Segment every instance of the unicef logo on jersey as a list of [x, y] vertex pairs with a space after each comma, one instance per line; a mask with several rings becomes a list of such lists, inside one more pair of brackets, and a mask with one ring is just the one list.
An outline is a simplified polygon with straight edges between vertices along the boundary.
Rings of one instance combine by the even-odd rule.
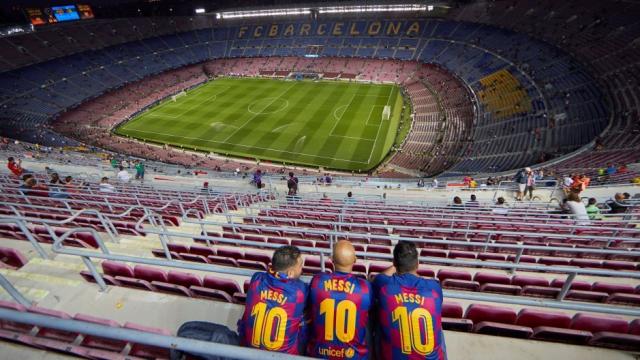
[[352, 348], [334, 348], [329, 347], [325, 348], [318, 348], [318, 354], [322, 356], [337, 358], [352, 359], [355, 355], [355, 350]]

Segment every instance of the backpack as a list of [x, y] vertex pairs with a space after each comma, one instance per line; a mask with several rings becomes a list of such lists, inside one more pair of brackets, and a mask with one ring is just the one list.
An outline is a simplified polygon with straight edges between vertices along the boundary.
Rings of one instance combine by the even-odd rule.
[[[198, 321], [192, 321], [182, 324], [178, 330], [177, 336], [198, 340], [207, 341], [214, 343], [233, 345], [239, 345], [239, 337], [236, 332], [232, 331], [226, 326], [214, 323]], [[170, 353], [171, 353], [170, 360], [181, 360], [184, 356], [188, 356], [189, 359], [202, 360], [230, 360], [229, 358], [225, 358], [213, 355], [205, 355], [194, 353], [186, 353], [182, 351], [171, 348]]]

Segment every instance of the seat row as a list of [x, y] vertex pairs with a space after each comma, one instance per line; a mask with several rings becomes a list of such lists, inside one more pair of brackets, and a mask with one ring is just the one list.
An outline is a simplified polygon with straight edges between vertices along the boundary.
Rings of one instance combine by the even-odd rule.
[[[125, 354], [127, 359], [157, 358], [166, 359], [170, 357], [169, 350], [153, 346], [73, 332], [59, 330], [0, 319], [0, 339], [48, 350], [59, 351], [86, 358], [113, 359], [122, 359]], [[27, 307], [12, 302], [0, 300], [0, 308], [18, 311], [50, 316], [62, 319], [72, 319], [111, 327], [128, 329], [163, 335], [172, 335], [169, 331], [128, 322], [122, 326], [115, 321], [78, 313], [73, 316], [62, 311], [53, 310], [35, 306]]]

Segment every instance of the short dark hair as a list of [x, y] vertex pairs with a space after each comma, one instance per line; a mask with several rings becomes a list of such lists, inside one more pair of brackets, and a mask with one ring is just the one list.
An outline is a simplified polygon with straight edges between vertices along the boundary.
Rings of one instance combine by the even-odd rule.
[[589, 198], [588, 203], [590, 205], [595, 205], [597, 204], [597, 200], [594, 198]]
[[290, 177], [294, 177], [294, 173], [293, 172], [289, 172], [289, 174], [288, 174]]
[[399, 241], [394, 248], [393, 253], [393, 263], [396, 269], [399, 274], [410, 272], [417, 269], [419, 261], [418, 260], [418, 253], [415, 245], [413, 242], [405, 241]]
[[347, 194], [347, 197], [352, 197], [352, 193], [350, 190]]
[[475, 194], [472, 194], [470, 197], [470, 198], [472, 201], [476, 201], [476, 199], [477, 199]]
[[296, 246], [286, 245], [275, 250], [272, 257], [272, 270], [277, 272], [286, 270], [292, 266], [296, 265], [298, 259], [301, 255], [300, 250]]
[[12, 157], [8, 157], [8, 161], [10, 162], [14, 161], [14, 158]]
[[504, 204], [505, 202], [505, 201], [504, 197], [498, 197], [497, 200], [497, 204]]
[[460, 197], [456, 196], [453, 199], [454, 204], [462, 204], [462, 201]]
[[123, 166], [119, 166], [119, 170], [122, 170], [120, 171], [124, 170], [124, 167]]

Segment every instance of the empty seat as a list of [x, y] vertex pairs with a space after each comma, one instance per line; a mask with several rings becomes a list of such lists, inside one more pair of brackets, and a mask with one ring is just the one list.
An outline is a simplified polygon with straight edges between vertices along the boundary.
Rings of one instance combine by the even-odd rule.
[[231, 295], [230, 295], [224, 291], [220, 290], [203, 287], [197, 286], [191, 286], [189, 289], [193, 297], [225, 302], [229, 303], [233, 303], [234, 301]]
[[22, 253], [15, 249], [11, 248], [6, 248], [2, 247], [0, 250], [0, 261], [14, 268], [20, 268], [26, 264], [27, 264], [28, 260]]
[[616, 284], [599, 282], [595, 282], [592, 286], [592, 291], [608, 293], [609, 294], [618, 293], [622, 293], [633, 294], [635, 293], [635, 289], [632, 285]]
[[181, 244], [167, 244], [169, 251], [172, 251], [178, 253], [189, 253], [189, 248], [187, 245]]
[[478, 333], [521, 338], [529, 338], [533, 333], [532, 329], [528, 327], [515, 325], [517, 315], [512, 309], [479, 304], [471, 304], [465, 313], [465, 318], [472, 320], [474, 324], [473, 331]]
[[112, 261], [108, 260], [102, 261], [103, 272], [107, 275], [114, 276], [112, 277], [120, 276], [134, 278], [134, 274], [132, 269], [126, 264]]
[[[36, 335], [36, 336], [67, 342], [71, 342], [75, 340], [78, 335], [78, 333], [40, 327]], [[65, 312], [33, 306], [27, 309], [28, 312], [44, 315], [55, 317], [62, 319], [71, 319], [71, 317]]]
[[242, 292], [236, 281], [228, 279], [221, 278], [210, 275], [205, 275], [203, 281], [203, 287], [219, 290], [223, 291], [232, 296], [238, 292]]
[[145, 280], [149, 282], [155, 281], [168, 282], [166, 272], [162, 270], [155, 268], [143, 265], [136, 265], [134, 268], [134, 277], [138, 279]]
[[516, 325], [524, 326], [532, 328], [534, 339], [576, 343], [585, 343], [591, 336], [590, 332], [578, 330], [570, 329], [571, 319], [566, 313], [545, 311], [534, 309], [522, 309], [518, 314]]
[[219, 256], [208, 256], [207, 258], [210, 264], [213, 264], [223, 266], [238, 267], [237, 261], [235, 259]]
[[[129, 356], [134, 356], [146, 358], [161, 358], [165, 359], [170, 358], [170, 351], [169, 349], [143, 344], [133, 343], [129, 352]], [[163, 329], [149, 327], [133, 323], [128, 322], [124, 324], [124, 328], [129, 329], [164, 335], [170, 336], [172, 334], [168, 331]]]
[[457, 303], [448, 301], [443, 303], [442, 308], [442, 323], [443, 329], [447, 330], [462, 331], [471, 331], [473, 324], [471, 320], [463, 318], [463, 309], [461, 305]]
[[167, 275], [167, 282], [177, 285], [183, 286], [186, 288], [193, 286], [202, 286], [202, 281], [198, 276], [194, 274], [171, 270]]
[[[97, 348], [116, 352], [120, 352], [126, 345], [128, 341], [117, 340], [101, 337], [90, 335], [84, 335], [82, 342], [79, 344], [82, 346]], [[76, 314], [73, 319], [118, 328], [121, 327], [116, 321], [105, 319], [83, 314]]]
[[210, 255], [216, 255], [216, 254], [215, 250], [209, 247], [203, 246], [194, 245], [190, 246], [190, 253], [196, 255], [200, 255], [206, 257]]

